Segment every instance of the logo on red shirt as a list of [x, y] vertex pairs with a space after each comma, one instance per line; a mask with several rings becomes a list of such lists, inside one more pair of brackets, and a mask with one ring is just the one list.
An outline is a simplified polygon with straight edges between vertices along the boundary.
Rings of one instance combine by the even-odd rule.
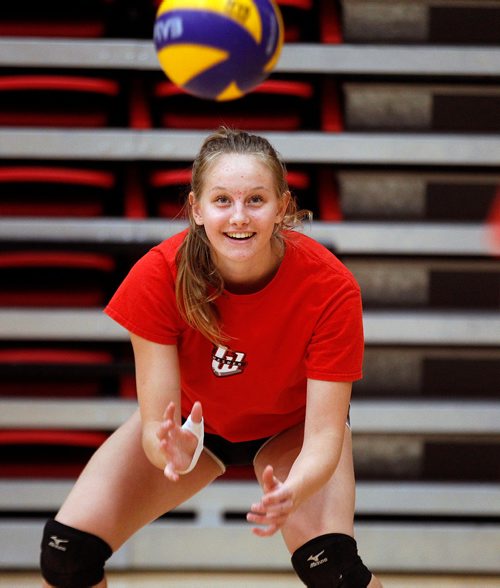
[[235, 375], [243, 372], [243, 371], [246, 366], [246, 362], [244, 361], [245, 353], [231, 350], [228, 348], [223, 346], [219, 346], [214, 349], [212, 356], [212, 370], [216, 376], [221, 377]]

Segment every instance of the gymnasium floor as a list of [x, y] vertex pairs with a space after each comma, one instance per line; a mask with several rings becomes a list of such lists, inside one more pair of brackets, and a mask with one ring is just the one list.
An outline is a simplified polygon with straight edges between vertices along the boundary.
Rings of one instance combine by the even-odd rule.
[[[183, 573], [161, 573], [149, 572], [141, 573], [109, 573], [109, 588], [231, 588], [299, 588], [303, 586], [292, 573], [214, 573], [210, 572], [204, 573], [187, 572]], [[379, 576], [385, 588], [500, 588], [500, 577], [434, 576], [383, 575]], [[37, 574], [16, 573], [0, 572], [0, 588], [40, 588], [40, 584]]]

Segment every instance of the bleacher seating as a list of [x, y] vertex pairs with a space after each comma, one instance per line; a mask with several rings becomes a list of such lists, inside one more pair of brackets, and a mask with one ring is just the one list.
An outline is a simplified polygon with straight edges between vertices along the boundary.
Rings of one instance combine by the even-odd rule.
[[285, 25], [285, 35], [284, 37], [285, 43], [305, 42], [317, 39], [318, 19], [315, 15], [314, 8], [314, 0], [276, 0], [282, 14]]
[[77, 477], [93, 452], [106, 440], [107, 434], [93, 432], [45, 430], [29, 430], [18, 429], [0, 431], [0, 445], [3, 449], [0, 461], [0, 477], [5, 478], [40, 478], [44, 479]]
[[117, 207], [117, 180], [113, 171], [98, 169], [76, 168], [71, 165], [45, 165], [41, 162], [28, 165], [10, 163], [0, 166], [0, 215], [5, 216], [48, 217], [83, 217], [112, 216]]
[[3, 6], [0, 15], [0, 36], [40, 37], [95, 38], [100, 38], [110, 34], [112, 26], [113, 9], [118, 3], [113, 0], [77, 0], [70, 5], [62, 0], [51, 0], [45, 4], [32, 0], [27, 0], [21, 4], [13, 3]]
[[2, 290], [0, 294], [0, 305], [4, 307], [83, 307], [102, 306], [109, 295], [109, 278], [115, 269], [115, 263], [112, 257], [103, 254], [71, 251], [31, 251], [19, 250], [0, 253], [0, 280], [2, 284]]
[[119, 103], [121, 86], [117, 80], [92, 76], [49, 74], [23, 74], [0, 75], [0, 126], [21, 126], [82, 127], [103, 127], [124, 124], [124, 112]]
[[160, 81], [153, 90], [153, 105], [156, 125], [162, 128], [187, 129], [212, 129], [222, 124], [238, 128], [245, 128], [249, 130], [263, 130], [292, 131], [311, 127], [314, 123], [315, 106], [313, 85], [306, 81], [271, 79], [265, 81], [242, 99], [226, 103], [208, 102], [188, 95], [168, 81]]
[[3, 341], [0, 350], [0, 371], [2, 379], [2, 397], [13, 398], [65, 399], [70, 398], [90, 399], [103, 398], [136, 398], [133, 363], [131, 357], [132, 351], [129, 345], [92, 342], [87, 343], [76, 340], [73, 343], [46, 341], [41, 337], [36, 341], [27, 341], [24, 337], [18, 340]]
[[[355, 384], [351, 412], [358, 486], [356, 529], [368, 565], [380, 571], [500, 573], [498, 438], [500, 431], [500, 262], [488, 233], [488, 224], [499, 218], [500, 148], [498, 109], [500, 86], [500, 3], [484, 0], [457, 3], [446, 0], [281, 0], [287, 39], [277, 71], [254, 93], [237, 102], [209, 105], [178, 91], [160, 74], [147, 27], [158, 2], [145, 8], [138, 0], [106, 2], [106, 12], [90, 14], [101, 2], [87, 2], [89, 21], [41, 23], [36, 29], [24, 11], [0, 8], [0, 64], [6, 68], [0, 79], [0, 443], [0, 568], [36, 568], [42, 521], [57, 509], [90, 453], [136, 408], [132, 355], [126, 332], [104, 316], [101, 307], [134, 261], [152, 245], [186, 226], [180, 210], [189, 182], [189, 165], [208, 129], [224, 121], [260, 130], [271, 139], [288, 164], [290, 185], [304, 207], [312, 209], [316, 219], [303, 230], [334, 251], [356, 275], [364, 294], [366, 349], [363, 380]], [[169, 567], [290, 569], [279, 538], [253, 542], [242, 516], [259, 491], [246, 472], [236, 470], [170, 515], [145, 528], [111, 559], [111, 567], [124, 569]], [[179, 548], [186, 542], [204, 547], [195, 563]], [[225, 541], [224, 558], [216, 548], [219, 540]]]

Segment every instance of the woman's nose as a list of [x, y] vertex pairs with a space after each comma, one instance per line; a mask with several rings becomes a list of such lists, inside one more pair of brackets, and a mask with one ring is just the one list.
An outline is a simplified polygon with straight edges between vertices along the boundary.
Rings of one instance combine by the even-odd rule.
[[244, 204], [236, 203], [235, 204], [232, 209], [231, 214], [230, 222], [234, 224], [248, 224], [248, 215], [245, 209]]

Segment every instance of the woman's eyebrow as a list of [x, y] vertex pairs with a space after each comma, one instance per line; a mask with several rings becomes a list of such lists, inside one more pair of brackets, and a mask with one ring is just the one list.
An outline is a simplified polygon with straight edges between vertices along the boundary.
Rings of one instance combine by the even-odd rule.
[[[223, 186], [215, 186], [209, 189], [210, 192], [215, 191], [225, 191], [229, 192], [231, 190]], [[261, 185], [250, 188], [248, 191], [250, 191], [249, 192], [261, 190], [269, 190], [265, 186]]]

